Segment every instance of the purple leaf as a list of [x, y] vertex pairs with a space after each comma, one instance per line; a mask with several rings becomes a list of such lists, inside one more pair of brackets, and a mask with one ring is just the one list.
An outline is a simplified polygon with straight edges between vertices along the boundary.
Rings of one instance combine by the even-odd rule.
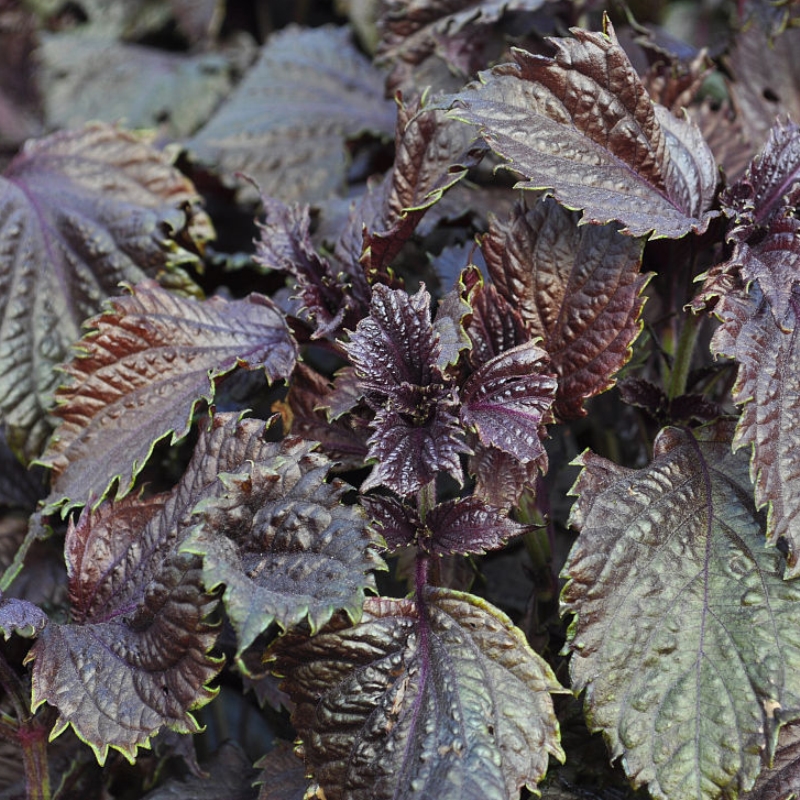
[[4, 254], [0, 266], [0, 326], [4, 334], [0, 354], [0, 412], [4, 416], [9, 436], [30, 459], [38, 454], [49, 429], [42, 416], [60, 379], [53, 367], [67, 357], [69, 346], [79, 338], [81, 324], [100, 309], [102, 299], [117, 292], [120, 281], [138, 282], [178, 263], [197, 263], [197, 256], [178, 245], [178, 241], [199, 245], [212, 235], [209, 218], [197, 210], [198, 196], [192, 184], [170, 165], [164, 155], [123, 131], [97, 123], [77, 131], [62, 132], [27, 144], [0, 179], [0, 248]]
[[180, 549], [203, 557], [203, 576], [209, 591], [224, 585], [223, 603], [237, 635], [237, 657], [275, 621], [284, 631], [306, 620], [312, 631], [326, 624], [336, 610], [344, 610], [353, 621], [359, 618], [365, 590], [376, 590], [371, 571], [383, 565], [376, 555], [376, 539], [358, 506], [342, 504], [342, 497], [351, 487], [339, 480], [325, 482], [332, 463], [320, 453], [314, 453], [315, 443], [293, 438], [265, 446], [258, 463], [245, 464], [236, 471], [220, 475], [218, 490], [195, 506], [193, 529]]
[[773, 762], [760, 774], [751, 790], [740, 796], [741, 800], [788, 800], [793, 797], [800, 783], [800, 724], [791, 724], [781, 728], [780, 735]]
[[28, 638], [34, 638], [44, 629], [48, 622], [48, 616], [38, 607], [29, 601], [0, 596], [0, 630], [7, 641], [13, 633]]
[[402, 290], [392, 290], [378, 283], [374, 288], [370, 315], [360, 322], [344, 348], [355, 368], [362, 390], [390, 396], [404, 384], [427, 387], [440, 378], [437, 364], [440, 354], [440, 344], [431, 322], [430, 311], [430, 296], [423, 286], [413, 297]]
[[242, 171], [254, 179], [265, 194], [285, 201], [318, 202], [325, 197], [344, 192], [348, 158], [346, 140], [367, 131], [389, 136], [394, 129], [395, 111], [393, 104], [383, 99], [383, 77], [355, 47], [348, 28], [321, 27], [310, 29], [290, 28], [273, 35], [262, 49], [259, 59], [233, 93], [212, 118], [186, 145], [203, 162], [215, 165], [229, 178]]
[[186, 434], [196, 402], [213, 399], [215, 379], [238, 366], [264, 370], [269, 380], [290, 377], [297, 355], [297, 347], [280, 312], [268, 298], [253, 293], [246, 300], [228, 301], [218, 298], [200, 302], [169, 293], [150, 281], [133, 288], [129, 296], [113, 299], [110, 310], [90, 322], [94, 329], [83, 338], [79, 352], [65, 370], [73, 380], [58, 392], [59, 404], [54, 412], [62, 420], [40, 462], [54, 469], [53, 504], [66, 499], [74, 506], [103, 496], [117, 475], [120, 479], [115, 496], [122, 497], [129, 491], [157, 441], [173, 431], [172, 442]]
[[630, 360], [632, 344], [641, 330], [640, 314], [644, 303], [641, 293], [649, 277], [640, 273], [643, 242], [620, 235], [615, 226], [578, 226], [578, 216], [549, 200], [528, 207], [517, 205], [508, 219], [494, 220], [482, 244], [488, 270], [500, 293], [510, 305], [518, 309], [532, 337], [541, 337], [559, 382], [555, 410], [557, 417], [566, 420], [585, 415], [583, 401], [608, 389], [614, 384], [614, 375]]
[[547, 455], [545, 451], [537, 461], [523, 463], [510, 453], [492, 446], [485, 446], [478, 442], [474, 446], [474, 453], [468, 461], [468, 470], [475, 478], [474, 495], [490, 506], [505, 509], [518, 505], [519, 500], [525, 490], [534, 486], [538, 471], [547, 472]]
[[94, 511], [85, 509], [77, 525], [70, 526], [65, 545], [69, 573], [72, 623], [47, 626], [28, 656], [33, 661], [33, 708], [46, 701], [59, 709], [54, 737], [71, 725], [103, 763], [111, 746], [131, 759], [163, 725], [187, 733], [200, 730], [190, 711], [211, 700], [216, 693], [205, 685], [219, 670], [222, 664], [208, 652], [216, 640], [216, 629], [204, 621], [217, 602], [205, 592], [198, 557], [177, 551], [193, 524], [193, 511], [200, 502], [226, 490], [218, 476], [274, 458], [275, 445], [264, 442], [264, 423], [221, 414], [214, 417], [209, 427], [202, 429], [190, 464], [177, 486], [170, 492], [146, 499], [131, 494], [117, 503], [106, 501]]
[[261, 770], [257, 782], [262, 785], [257, 800], [304, 800], [308, 797], [309, 781], [303, 761], [294, 753], [291, 746], [284, 742], [280, 742], [254, 765]]
[[428, 532], [427, 541], [420, 542], [424, 548], [437, 555], [456, 553], [464, 555], [471, 554], [480, 554], [503, 547], [508, 540], [529, 530], [529, 526], [514, 521], [498, 508], [487, 505], [478, 497], [473, 496], [443, 502], [434, 507], [425, 518], [425, 527]]
[[417, 538], [422, 526], [416, 507], [395, 497], [380, 495], [362, 495], [360, 501], [367, 511], [372, 520], [377, 524], [380, 532], [386, 542], [387, 548], [391, 551], [400, 549], [416, 543]]
[[530, 342], [502, 353], [484, 364], [469, 377], [462, 390], [461, 420], [465, 426], [476, 431], [484, 445], [491, 445], [511, 454], [524, 463], [540, 460], [545, 454], [541, 439], [544, 425], [552, 421], [551, 407], [554, 401], [557, 384], [555, 378], [544, 370], [548, 367], [547, 352]]
[[470, 76], [485, 63], [483, 45], [492, 32], [492, 25], [507, 12], [520, 11], [536, 11], [544, 4], [544, 0], [414, 0], [390, 0], [383, 4], [378, 22], [381, 38], [376, 55], [378, 62], [392, 66], [387, 82], [390, 91], [415, 88], [431, 81], [425, 79], [433, 70], [430, 62], [440, 58], [450, 71], [463, 76]]
[[459, 484], [463, 481], [459, 454], [471, 452], [463, 439], [463, 432], [454, 413], [455, 401], [437, 392], [432, 398], [426, 398], [418, 405], [416, 418], [390, 409], [379, 409], [372, 424], [374, 432], [370, 438], [367, 459], [376, 461], [372, 471], [362, 485], [362, 492], [383, 485], [400, 495], [409, 495], [434, 479], [439, 472], [448, 472]]
[[471, 341], [470, 362], [473, 367], [477, 368], [504, 352], [531, 340], [532, 336], [525, 324], [518, 308], [524, 298], [518, 296], [513, 304], [504, 298], [493, 284], [486, 285], [481, 281], [471, 293], [469, 298], [472, 306], [472, 317], [468, 326], [468, 333]]
[[285, 272], [294, 278], [304, 312], [315, 326], [314, 338], [336, 334], [345, 323], [355, 324], [352, 313], [368, 302], [369, 290], [361, 268], [354, 269], [351, 274], [336, 274], [329, 261], [317, 254], [309, 235], [310, 220], [308, 206], [299, 205], [287, 206], [275, 199], [262, 195], [261, 200], [266, 213], [265, 223], [257, 223], [261, 233], [256, 243], [255, 260], [265, 268]]
[[768, 507], [766, 538], [773, 543], [783, 536], [789, 547], [787, 578], [800, 574], [800, 525], [800, 465], [795, 457], [798, 445], [795, 441], [800, 430], [800, 374], [795, 367], [799, 355], [797, 318], [798, 298], [795, 290], [789, 303], [788, 330], [778, 326], [769, 306], [756, 287], [752, 287], [748, 296], [740, 291], [725, 295], [714, 311], [723, 321], [710, 343], [712, 352], [734, 358], [740, 363], [732, 392], [733, 400], [743, 408], [734, 439], [734, 448], [752, 445], [751, 470], [755, 485], [755, 500], [758, 508]]
[[745, 241], [759, 226], [768, 227], [773, 218], [782, 214], [785, 208], [796, 205], [800, 198], [800, 127], [790, 121], [784, 123], [778, 122], [772, 127], [765, 145], [752, 161], [743, 176], [722, 194], [720, 200], [724, 211], [735, 220], [728, 234], [728, 238], [737, 242]]
[[593, 728], [603, 732], [614, 758], [619, 758], [635, 785], [646, 785], [652, 797], [712, 799], [742, 795], [774, 752], [779, 726], [797, 719], [800, 697], [800, 639], [797, 635], [800, 584], [782, 579], [783, 560], [778, 550], [763, 548], [762, 521], [753, 503], [746, 458], [731, 452], [732, 421], [695, 430], [666, 428], [656, 438], [652, 462], [642, 470], [625, 469], [587, 451], [579, 460], [584, 468], [572, 492], [578, 496], [569, 521], [581, 531], [561, 575], [568, 580], [562, 594], [562, 610], [575, 614], [567, 633], [573, 691], [585, 691], [585, 707]]
[[563, 760], [550, 693], [562, 691], [548, 665], [530, 649], [522, 634], [503, 613], [477, 597], [445, 589], [427, 589], [422, 607], [410, 600], [368, 598], [361, 622], [353, 628], [336, 621], [312, 638], [293, 633], [282, 638], [273, 649], [277, 671], [287, 676], [284, 686], [297, 705], [292, 719], [303, 742], [307, 761], [328, 800], [411, 800], [414, 796], [447, 800], [504, 800], [517, 796], [523, 784], [534, 788], [547, 769], [548, 754]]
[[522, 175], [521, 188], [551, 190], [558, 201], [571, 208], [583, 209], [586, 222], [603, 223], [615, 220], [625, 226], [625, 232], [638, 237], [652, 232], [654, 237], [680, 238], [690, 231], [703, 232], [716, 212], [709, 212], [718, 179], [714, 158], [693, 122], [673, 116], [668, 110], [653, 103], [620, 45], [608, 20], [603, 34], [573, 28], [574, 39], [551, 39], [557, 54], [551, 58], [514, 50], [515, 63], [494, 67], [458, 95], [455, 116], [478, 125], [490, 148], [509, 162], [509, 168]]

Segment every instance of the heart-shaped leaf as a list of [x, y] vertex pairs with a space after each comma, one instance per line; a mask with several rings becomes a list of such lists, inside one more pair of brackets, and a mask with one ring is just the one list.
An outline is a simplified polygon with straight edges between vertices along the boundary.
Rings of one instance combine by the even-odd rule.
[[552, 189], [557, 200], [569, 208], [584, 210], [584, 220], [602, 224], [616, 219], [630, 235], [639, 236], [652, 232], [654, 237], [678, 238], [691, 231], [703, 232], [716, 212], [708, 212], [718, 180], [714, 157], [693, 122], [675, 117], [666, 109], [653, 103], [607, 19], [605, 34], [573, 29], [574, 39], [550, 39], [557, 52], [552, 58], [514, 50], [514, 63], [494, 67], [457, 96], [455, 116], [480, 127], [487, 144], [524, 178], [517, 186], [532, 189]]
[[549, 754], [563, 759], [550, 693], [562, 690], [547, 664], [530, 649], [523, 635], [502, 612], [475, 596], [443, 589], [427, 589], [422, 606], [410, 600], [368, 598], [360, 623], [351, 629], [338, 620], [311, 638], [289, 633], [273, 650], [276, 671], [286, 676], [285, 687], [296, 704], [293, 721], [304, 743], [306, 759], [329, 800], [408, 800], [425, 796], [445, 800], [511, 800], [524, 784], [534, 788], [545, 774]]
[[621, 756], [624, 769], [637, 785], [646, 784], [653, 798], [676, 800], [733, 797], [751, 787], [762, 766], [762, 757], [771, 758], [780, 724], [799, 718], [800, 698], [800, 585], [782, 580], [782, 557], [776, 549], [764, 549], [761, 519], [753, 502], [746, 458], [731, 451], [732, 422], [696, 430], [666, 428], [656, 440], [652, 464], [640, 470], [623, 468], [588, 452], [579, 459], [584, 468], [574, 490], [578, 497], [570, 520], [581, 532], [564, 568], [563, 609], [576, 615], [569, 629], [570, 670], [575, 691], [586, 690], [585, 703], [591, 726], [604, 732], [614, 759]]
[[297, 347], [280, 312], [268, 298], [254, 293], [244, 300], [226, 301], [219, 297], [202, 302], [169, 293], [151, 281], [133, 288], [129, 296], [114, 299], [107, 312], [91, 321], [93, 330], [86, 334], [74, 359], [64, 369], [73, 379], [58, 392], [59, 403], [54, 413], [61, 421], [40, 462], [53, 468], [55, 478], [50, 499], [50, 509], [67, 500], [74, 506], [102, 497], [118, 477], [117, 499], [128, 493], [157, 441], [172, 432], [172, 442], [187, 434], [194, 406], [201, 400], [213, 401], [215, 379], [240, 365], [250, 369], [263, 369], [270, 381], [290, 376], [297, 356]]

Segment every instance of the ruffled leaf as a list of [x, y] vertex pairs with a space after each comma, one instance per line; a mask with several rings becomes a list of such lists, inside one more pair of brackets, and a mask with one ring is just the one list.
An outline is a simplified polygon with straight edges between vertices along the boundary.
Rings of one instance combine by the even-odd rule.
[[331, 463], [322, 454], [313, 452], [314, 443], [292, 438], [270, 446], [260, 462], [220, 476], [223, 488], [216, 495], [199, 504], [195, 510], [197, 524], [181, 550], [203, 556], [203, 576], [209, 591], [224, 585], [223, 603], [237, 634], [237, 656], [274, 622], [286, 630], [306, 619], [312, 631], [327, 623], [336, 610], [344, 610], [353, 622], [359, 619], [366, 589], [376, 589], [371, 572], [383, 564], [375, 553], [377, 541], [358, 506], [344, 505], [341, 498], [350, 487], [341, 481], [325, 482]]
[[563, 609], [576, 615], [569, 629], [570, 670], [575, 691], [586, 690], [585, 702], [591, 728], [602, 730], [612, 750], [636, 785], [646, 784], [652, 797], [668, 799], [733, 797], [752, 786], [765, 758], [773, 754], [778, 726], [798, 717], [800, 694], [800, 585], [782, 580], [782, 558], [776, 549], [764, 549], [760, 518], [753, 503], [746, 459], [731, 450], [732, 423], [727, 422], [693, 433], [685, 429], [665, 428], [655, 442], [653, 462], [641, 470], [626, 469], [588, 452], [579, 459], [584, 468], [574, 490], [578, 497], [570, 521], [581, 531], [562, 573], [568, 582], [562, 594]]
[[439, 377], [437, 365], [440, 353], [440, 344], [431, 322], [430, 311], [430, 296], [423, 286], [413, 297], [402, 290], [395, 291], [378, 283], [374, 288], [370, 315], [361, 321], [344, 347], [355, 368], [362, 389], [382, 395], [393, 395], [405, 384], [428, 387]]
[[196, 208], [199, 198], [192, 184], [170, 165], [164, 155], [121, 130], [98, 124], [29, 142], [0, 179], [0, 375], [0, 410], [8, 427], [9, 439], [30, 458], [38, 455], [49, 430], [43, 416], [60, 378], [53, 368], [67, 357], [68, 349], [79, 337], [82, 322], [99, 311], [102, 299], [117, 292], [120, 281], [138, 282], [175, 264], [197, 262], [197, 256], [177, 245], [178, 241], [192, 241], [198, 246], [211, 236], [210, 220]]
[[270, 37], [258, 60], [238, 87], [207, 124], [188, 142], [187, 147], [199, 160], [217, 166], [227, 177], [242, 172], [254, 179], [265, 194], [285, 201], [317, 202], [330, 195], [343, 193], [348, 162], [347, 139], [367, 131], [390, 136], [394, 129], [395, 111], [393, 104], [383, 99], [383, 77], [355, 47], [348, 28], [323, 27], [312, 29], [289, 28]]
[[516, 505], [525, 490], [534, 487], [538, 471], [546, 472], [547, 466], [546, 451], [538, 461], [522, 463], [510, 453], [495, 447], [482, 445], [479, 441], [474, 448], [474, 453], [468, 460], [468, 470], [475, 478], [474, 496], [481, 498], [488, 505], [506, 509]]
[[500, 294], [496, 286], [491, 284], [486, 285], [481, 281], [469, 295], [472, 308], [472, 314], [468, 327], [468, 334], [471, 342], [470, 363], [477, 368], [504, 352], [532, 340], [532, 335], [526, 326], [518, 307], [524, 298], [516, 297], [513, 303]]
[[574, 39], [551, 39], [557, 54], [551, 58], [514, 50], [515, 63], [498, 66], [480, 75], [480, 83], [470, 85], [458, 95], [456, 116], [479, 126], [490, 148], [509, 162], [509, 168], [522, 175], [521, 188], [552, 189], [557, 200], [570, 208], [582, 209], [586, 222], [605, 223], [616, 219], [630, 235], [678, 238], [691, 231], [702, 233], [716, 212], [709, 212], [718, 179], [714, 158], [693, 122], [673, 116], [668, 110], [652, 102], [607, 20], [605, 34], [573, 29]]
[[794, 293], [789, 307], [788, 330], [778, 326], [768, 304], [755, 286], [747, 296], [742, 291], [726, 294], [714, 312], [723, 320], [711, 343], [712, 352], [734, 358], [740, 365], [732, 392], [733, 400], [743, 408], [734, 439], [735, 448], [752, 445], [751, 473], [755, 484], [755, 499], [758, 509], [768, 505], [767, 539], [774, 544], [782, 536], [789, 546], [787, 578], [800, 575], [800, 465], [795, 457], [800, 426], [800, 376], [796, 367], [799, 351], [797, 321], [798, 296]]
[[379, 409], [372, 423], [374, 432], [368, 441], [369, 448], [367, 460], [376, 462], [371, 473], [362, 484], [362, 492], [383, 485], [400, 495], [409, 495], [434, 479], [440, 471], [448, 473], [460, 484], [463, 480], [459, 454], [470, 452], [454, 411], [455, 401], [448, 395], [442, 396], [436, 388], [433, 394], [418, 392], [417, 418], [390, 409]]
[[169, 293], [150, 281], [133, 288], [130, 296], [113, 299], [109, 311], [91, 321], [93, 329], [84, 337], [77, 355], [65, 369], [73, 380], [58, 392], [59, 405], [54, 412], [61, 421], [40, 462], [55, 471], [50, 508], [66, 499], [74, 506], [102, 497], [118, 476], [117, 499], [128, 493], [157, 441], [172, 432], [172, 442], [187, 434], [194, 406], [201, 400], [213, 401], [215, 379], [238, 366], [264, 370], [269, 380], [290, 377], [297, 355], [297, 347], [280, 312], [268, 298], [254, 294], [242, 301], [226, 301], [219, 297], [200, 302]]
[[65, 545], [72, 616], [71, 624], [47, 626], [28, 656], [33, 660], [33, 707], [47, 701], [58, 708], [60, 716], [51, 736], [56, 736], [70, 724], [103, 763], [111, 746], [132, 759], [162, 726], [190, 734], [200, 730], [190, 711], [209, 701], [216, 693], [205, 686], [222, 665], [207, 653], [216, 639], [216, 630], [203, 621], [217, 602], [204, 591], [202, 569], [197, 557], [177, 550], [191, 529], [193, 509], [203, 500], [225, 491], [219, 476], [273, 458], [275, 446], [264, 441], [265, 423], [255, 420], [239, 421], [234, 414], [219, 414], [202, 430], [191, 461], [178, 485], [170, 493], [144, 499], [132, 494], [117, 503], [105, 502], [94, 511], [85, 510], [77, 525], [70, 525]]
[[545, 454], [541, 439], [543, 426], [552, 421], [552, 409], [557, 385], [555, 377], [545, 371], [548, 367], [547, 353], [534, 343], [529, 342], [502, 353], [484, 364], [469, 377], [462, 390], [461, 420], [465, 426], [476, 431], [481, 441], [511, 454], [524, 463], [541, 459]]
[[288, 677], [284, 685], [297, 705], [292, 719], [303, 741], [306, 759], [329, 800], [408, 800], [413, 797], [435, 797], [441, 800], [507, 800], [518, 795], [523, 784], [533, 788], [547, 770], [548, 754], [563, 759], [550, 693], [561, 689], [548, 665], [531, 650], [524, 637], [503, 613], [476, 597], [444, 589], [427, 589], [422, 608], [410, 600], [368, 599], [360, 624], [348, 629], [338, 620], [312, 638], [289, 634], [275, 647], [276, 671]]

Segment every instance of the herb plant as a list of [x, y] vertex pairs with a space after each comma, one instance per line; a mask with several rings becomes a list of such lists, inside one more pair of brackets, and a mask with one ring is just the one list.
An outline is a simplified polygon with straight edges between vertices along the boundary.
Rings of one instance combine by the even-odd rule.
[[[723, 48], [696, 50], [630, 10], [588, 2], [396, 0], [345, 4], [351, 26], [285, 27], [230, 54], [235, 5], [175, 2], [150, 22], [111, 4], [69, 4], [57, 14], [43, 5], [0, 2], [0, 40], [13, 22], [21, 48], [0, 54], [0, 143], [8, 157], [0, 184], [0, 631], [0, 797], [511, 800], [537, 792], [547, 799], [622, 798], [785, 800], [800, 792], [800, 374], [796, 340], [800, 301], [800, 139], [794, 6], [753, 0], [709, 10], [664, 3], [663, 22], [680, 11], [725, 39]], [[222, 100], [218, 107], [179, 113], [181, 85], [171, 87], [170, 117], [123, 82], [119, 91], [139, 117], [129, 127], [67, 116], [101, 117], [102, 76], [78, 71], [64, 54], [82, 38], [121, 70], [184, 75]]]

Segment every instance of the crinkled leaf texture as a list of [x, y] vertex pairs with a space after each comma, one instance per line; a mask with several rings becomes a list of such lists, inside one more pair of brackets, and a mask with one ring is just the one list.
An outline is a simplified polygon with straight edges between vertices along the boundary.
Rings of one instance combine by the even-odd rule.
[[573, 39], [550, 39], [557, 51], [554, 58], [514, 50], [515, 63], [496, 66], [458, 95], [454, 116], [478, 125], [489, 147], [509, 162], [509, 168], [525, 178], [517, 186], [532, 189], [551, 189], [557, 200], [570, 208], [583, 210], [585, 222], [606, 223], [615, 220], [623, 224], [625, 232], [638, 237], [652, 232], [654, 237], [679, 238], [691, 231], [703, 232], [716, 212], [709, 212], [719, 177], [712, 153], [692, 121], [675, 117], [667, 109], [652, 102], [607, 20], [605, 33], [595, 33], [575, 28]]
[[550, 693], [562, 690], [548, 665], [530, 649], [523, 635], [504, 614], [477, 597], [444, 589], [426, 589], [422, 607], [411, 600], [368, 598], [361, 622], [351, 629], [338, 620], [312, 638], [290, 633], [275, 646], [276, 671], [286, 676], [284, 685], [297, 705], [292, 719], [303, 742], [306, 759], [329, 800], [404, 800], [435, 797], [439, 800], [510, 800], [519, 796], [520, 786], [536, 786], [547, 770], [548, 754], [563, 759]]
[[552, 421], [551, 407], [554, 401], [557, 385], [555, 377], [548, 372], [547, 353], [533, 342], [528, 342], [503, 352], [478, 368], [467, 380], [462, 391], [461, 419], [465, 426], [475, 430], [484, 445], [492, 446], [511, 454], [524, 463], [542, 460], [546, 465], [546, 455], [541, 441], [544, 425]]
[[204, 591], [200, 559], [177, 549], [191, 527], [193, 510], [204, 499], [224, 491], [219, 474], [234, 472], [272, 452], [263, 439], [265, 423], [255, 420], [238, 421], [234, 414], [218, 414], [201, 433], [191, 461], [179, 484], [170, 492], [146, 500], [132, 494], [117, 503], [106, 502], [93, 511], [85, 509], [77, 526], [70, 526], [66, 542], [66, 558], [70, 571], [71, 624], [48, 624], [29, 654], [33, 665], [33, 707], [48, 701], [61, 713], [51, 736], [56, 736], [70, 724], [103, 762], [112, 746], [131, 759], [163, 725], [185, 733], [200, 729], [190, 712], [215, 696], [205, 685], [217, 672], [221, 664], [208, 654], [217, 633], [203, 620], [216, 603]]
[[517, 204], [507, 219], [494, 219], [481, 244], [488, 270], [500, 295], [519, 312], [532, 337], [540, 337], [550, 359], [550, 368], [559, 377], [555, 413], [562, 421], [585, 415], [583, 401], [614, 386], [614, 376], [631, 358], [631, 347], [642, 327], [640, 316], [644, 301], [641, 293], [649, 278], [640, 274], [643, 241], [620, 235], [616, 226], [578, 226], [579, 216], [548, 199], [527, 208], [524, 204]]
[[39, 607], [28, 601], [14, 598], [0, 596], [0, 630], [7, 641], [13, 633], [28, 638], [34, 638], [47, 624], [48, 620], [47, 616]]
[[797, 454], [800, 443], [800, 375], [796, 366], [800, 351], [798, 327], [796, 321], [799, 300], [797, 291], [793, 292], [788, 314], [788, 330], [778, 326], [769, 305], [755, 285], [747, 295], [741, 290], [726, 294], [714, 310], [723, 322], [711, 341], [711, 352], [733, 358], [739, 363], [737, 378], [732, 391], [733, 400], [743, 408], [734, 439], [736, 449], [752, 444], [751, 473], [755, 486], [755, 498], [758, 508], [768, 506], [767, 539], [774, 543], [782, 536], [789, 546], [787, 577], [800, 576], [800, 465]]
[[37, 456], [49, 431], [43, 414], [60, 379], [52, 367], [67, 357], [69, 347], [79, 338], [82, 322], [99, 311], [102, 299], [117, 292], [120, 281], [138, 282], [178, 263], [197, 262], [197, 256], [176, 244], [187, 237], [198, 245], [211, 236], [210, 220], [195, 207], [199, 198], [192, 184], [169, 163], [165, 156], [124, 131], [97, 123], [76, 131], [62, 132], [27, 144], [0, 180], [0, 410], [9, 429], [9, 439], [30, 458]]
[[762, 753], [768, 761], [774, 749], [779, 726], [800, 714], [800, 585], [782, 580], [783, 559], [777, 550], [763, 547], [762, 521], [753, 504], [746, 459], [731, 451], [732, 422], [726, 421], [694, 431], [666, 427], [656, 440], [652, 464], [640, 470], [622, 468], [588, 451], [579, 459], [584, 468], [573, 490], [578, 496], [570, 521], [581, 531], [564, 568], [563, 610], [576, 614], [567, 634], [573, 689], [583, 690], [590, 727], [604, 731], [614, 757], [623, 756], [623, 767], [636, 784], [646, 784], [653, 798], [676, 800], [733, 797], [751, 787], [762, 766]]
[[358, 390], [376, 413], [371, 425], [374, 432], [369, 439], [368, 459], [376, 462], [373, 471], [362, 485], [362, 491], [383, 484], [401, 495], [411, 494], [444, 470], [461, 481], [460, 453], [469, 452], [456, 413], [457, 400], [454, 388], [439, 367], [442, 357], [441, 343], [430, 317], [430, 296], [423, 286], [413, 297], [402, 290], [394, 290], [377, 283], [373, 288], [370, 314], [361, 321], [344, 347], [355, 368]]
[[50, 501], [53, 506], [67, 500], [71, 506], [101, 498], [118, 476], [117, 499], [128, 493], [157, 441], [172, 432], [172, 442], [187, 434], [194, 407], [199, 400], [213, 401], [215, 379], [238, 366], [264, 370], [269, 380], [289, 378], [297, 358], [297, 347], [281, 313], [267, 297], [255, 294], [237, 302], [216, 298], [201, 302], [169, 293], [150, 280], [132, 288], [129, 296], [112, 299], [110, 310], [89, 322], [93, 329], [83, 339], [75, 356], [65, 370], [73, 379], [58, 392], [59, 403], [53, 413], [61, 420], [40, 462], [53, 468], [54, 480]]
[[741, 796], [741, 800], [795, 800], [800, 784], [800, 725], [792, 724], [782, 728], [773, 763], [769, 769], [765, 769], [759, 776], [752, 790]]
[[371, 571], [383, 565], [376, 553], [378, 538], [369, 528], [363, 509], [356, 505], [344, 505], [341, 498], [350, 487], [342, 481], [325, 482], [332, 462], [315, 450], [315, 443], [292, 437], [264, 447], [259, 463], [246, 464], [241, 470], [219, 476], [224, 490], [196, 506], [195, 528], [181, 550], [203, 556], [204, 579], [209, 590], [225, 584], [223, 602], [238, 637], [237, 654], [241, 654], [274, 620], [285, 630], [307, 620], [312, 632], [328, 622], [335, 610], [344, 610], [353, 622], [359, 619], [366, 589], [376, 590]]
[[316, 202], [344, 190], [348, 157], [345, 140], [367, 131], [390, 136], [394, 130], [395, 110], [392, 103], [383, 99], [383, 77], [355, 47], [348, 28], [323, 27], [312, 29], [289, 28], [272, 36], [262, 50], [259, 59], [236, 90], [211, 119], [186, 145], [202, 161], [215, 165], [228, 177], [242, 171], [255, 179], [264, 193], [285, 201]]

